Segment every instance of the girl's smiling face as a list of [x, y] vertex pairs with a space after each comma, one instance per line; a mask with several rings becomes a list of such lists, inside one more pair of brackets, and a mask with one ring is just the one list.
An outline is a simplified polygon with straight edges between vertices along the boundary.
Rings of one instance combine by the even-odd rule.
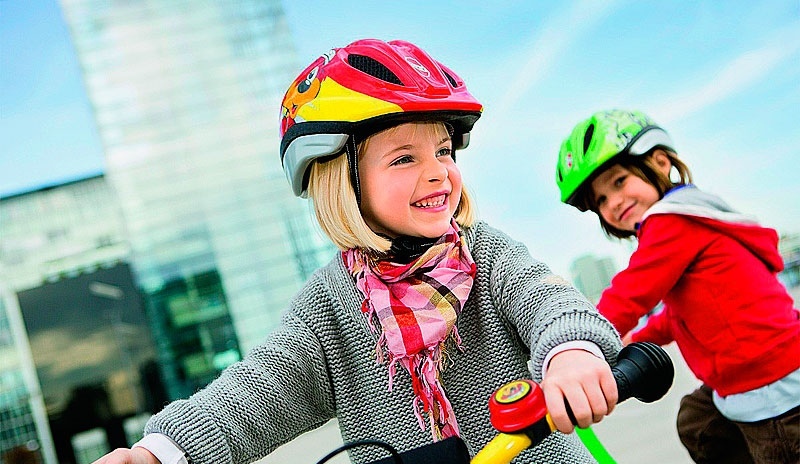
[[359, 155], [359, 176], [361, 183], [361, 209], [364, 220], [374, 232], [381, 233], [393, 238], [401, 235], [431, 238], [439, 237], [447, 231], [461, 198], [462, 185], [461, 174], [453, 159], [451, 138], [443, 123], [406, 123], [375, 134], [366, 140]]
[[[606, 223], [615, 228], [624, 231], [635, 232], [638, 223], [640, 223], [645, 212], [661, 198], [659, 191], [653, 184], [634, 173], [620, 164], [615, 164], [598, 175], [590, 184], [594, 202], [598, 213]], [[641, 155], [652, 157], [647, 160], [653, 168], [668, 178], [673, 165], [665, 151], [656, 148], [651, 154]]]
[[627, 169], [618, 164], [612, 166], [596, 177], [591, 184], [592, 192], [598, 212], [607, 223], [617, 229], [627, 231], [636, 231], [636, 223], [640, 223], [645, 212], [649, 208], [660, 199], [657, 189], [650, 183], [637, 176]]

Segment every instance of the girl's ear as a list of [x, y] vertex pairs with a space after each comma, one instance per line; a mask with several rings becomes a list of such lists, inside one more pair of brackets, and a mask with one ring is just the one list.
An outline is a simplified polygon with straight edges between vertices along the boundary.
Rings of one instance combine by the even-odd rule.
[[651, 155], [655, 165], [660, 172], [666, 176], [669, 177], [672, 166], [671, 160], [665, 151], [661, 149], [656, 149]]

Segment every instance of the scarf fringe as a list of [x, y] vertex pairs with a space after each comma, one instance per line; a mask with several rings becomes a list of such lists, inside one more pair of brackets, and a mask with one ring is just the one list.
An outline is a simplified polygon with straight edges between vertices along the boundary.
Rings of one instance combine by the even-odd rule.
[[[387, 261], [371, 262], [366, 254], [356, 249], [343, 252], [343, 257], [364, 297], [361, 306], [371, 333], [380, 333], [375, 348], [376, 363], [388, 365], [388, 391], [392, 391], [398, 362], [409, 372], [414, 395], [412, 409], [422, 431], [426, 428], [424, 415], [427, 414], [433, 441], [460, 434], [454, 412], [440, 379], [440, 372], [455, 361], [448, 354], [447, 349], [452, 342], [461, 353], [464, 349], [455, 322], [471, 290], [477, 267], [463, 241], [463, 234], [453, 219], [449, 231], [435, 244], [413, 262], [401, 265]], [[407, 324], [399, 319], [396, 307], [401, 311], [426, 311], [425, 316], [430, 318], [432, 310], [440, 323], [446, 324], [446, 331], [436, 327], [437, 332], [426, 332], [424, 337], [405, 339], [400, 332]], [[444, 286], [452, 292], [453, 300], [420, 300], [438, 292], [437, 285]], [[426, 331], [436, 326], [428, 319], [424, 319]], [[380, 329], [373, 319], [378, 319]], [[386, 327], [392, 328], [388, 334]]]
[[382, 330], [375, 348], [377, 364], [382, 364], [386, 361], [388, 372], [388, 391], [392, 391], [398, 362], [402, 364], [411, 375], [412, 385], [415, 396], [412, 400], [412, 407], [421, 430], [426, 430], [425, 417], [426, 413], [433, 441], [438, 441], [445, 437], [460, 435], [460, 429], [458, 425], [450, 402], [439, 379], [439, 372], [444, 370], [446, 366], [452, 365], [453, 361], [447, 354], [446, 342], [452, 342], [460, 352], [464, 352], [461, 339], [455, 325], [448, 338], [437, 346], [428, 349], [424, 352], [404, 357], [396, 357], [386, 347], [385, 334]]

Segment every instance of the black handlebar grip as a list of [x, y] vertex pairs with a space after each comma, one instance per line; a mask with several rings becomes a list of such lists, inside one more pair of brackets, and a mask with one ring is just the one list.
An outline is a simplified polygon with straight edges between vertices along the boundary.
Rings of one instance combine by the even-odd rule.
[[[653, 402], [663, 397], [672, 385], [674, 374], [674, 367], [670, 357], [659, 345], [649, 342], [635, 342], [626, 346], [619, 352], [616, 365], [611, 370], [617, 384], [618, 392], [618, 404], [632, 397], [636, 398], [645, 403]], [[566, 411], [573, 424], [578, 424], [568, 403], [565, 403]]]
[[674, 374], [674, 366], [668, 354], [658, 345], [648, 342], [636, 342], [626, 346], [619, 352], [616, 365], [611, 369], [618, 386], [618, 403], [635, 396], [641, 402], [649, 403], [655, 401], [663, 397], [672, 385]]

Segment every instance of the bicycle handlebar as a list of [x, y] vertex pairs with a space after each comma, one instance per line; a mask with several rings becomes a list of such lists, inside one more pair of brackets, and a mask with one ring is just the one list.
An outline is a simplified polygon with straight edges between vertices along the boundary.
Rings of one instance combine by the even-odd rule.
[[[401, 453], [390, 458], [374, 461], [369, 464], [418, 464], [439, 463], [462, 464], [507, 464], [522, 451], [539, 443], [556, 429], [547, 412], [543, 394], [538, 384], [528, 379], [509, 382], [495, 391], [489, 401], [490, 417], [492, 424], [500, 433], [478, 452], [470, 462], [466, 451], [466, 446], [460, 438], [454, 437]], [[668, 354], [658, 345], [648, 342], [635, 342], [625, 347], [619, 352], [616, 365], [611, 368], [618, 390], [618, 403], [634, 397], [643, 402], [650, 403], [663, 397], [671, 387], [674, 375], [674, 367]]]
[[[524, 449], [537, 445], [556, 429], [547, 411], [543, 392], [537, 383], [526, 379], [511, 382], [498, 389], [490, 400], [489, 406], [492, 425], [501, 433], [492, 440], [472, 459], [471, 464], [505, 463], [509, 462]], [[618, 403], [634, 397], [645, 403], [653, 402], [663, 397], [672, 385], [674, 369], [671, 359], [660, 346], [647, 342], [637, 342], [624, 347], [618, 355], [617, 363], [611, 370], [618, 387]], [[575, 423], [571, 410], [567, 404], [567, 411]]]

